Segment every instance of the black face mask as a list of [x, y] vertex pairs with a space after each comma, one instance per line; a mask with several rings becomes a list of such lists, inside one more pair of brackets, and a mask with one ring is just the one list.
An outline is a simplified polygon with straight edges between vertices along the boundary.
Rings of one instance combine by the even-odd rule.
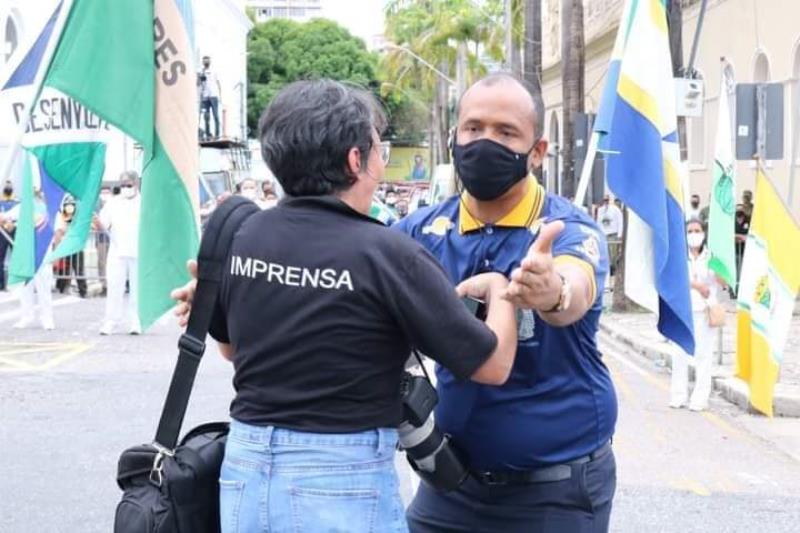
[[480, 139], [464, 145], [453, 145], [454, 165], [459, 178], [470, 195], [481, 201], [489, 201], [499, 198], [514, 185], [528, 175], [528, 153], [517, 153], [502, 145], [488, 139]]

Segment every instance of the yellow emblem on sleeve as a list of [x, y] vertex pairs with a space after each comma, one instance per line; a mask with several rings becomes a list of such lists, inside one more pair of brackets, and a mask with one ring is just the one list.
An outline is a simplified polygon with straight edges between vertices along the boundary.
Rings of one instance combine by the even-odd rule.
[[433, 220], [431, 224], [423, 227], [421, 232], [424, 234], [431, 234], [439, 236], [444, 236], [448, 231], [454, 227], [454, 223], [447, 217], [443, 216], [439, 216]]

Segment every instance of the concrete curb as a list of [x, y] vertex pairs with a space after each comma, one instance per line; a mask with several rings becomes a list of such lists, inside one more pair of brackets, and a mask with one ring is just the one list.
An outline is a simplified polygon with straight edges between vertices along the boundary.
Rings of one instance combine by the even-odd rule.
[[[666, 343], [659, 343], [637, 339], [626, 331], [623, 327], [601, 319], [600, 324], [600, 330], [612, 339], [652, 362], [662, 364], [671, 370], [673, 354], [679, 349], [673, 345]], [[746, 383], [732, 375], [732, 371], [727, 370], [723, 367], [714, 366], [715, 373], [713, 377], [713, 390], [719, 392], [722, 397], [731, 403], [747, 411], [752, 411], [749, 402], [749, 389]], [[775, 388], [773, 403], [774, 416], [800, 418], [800, 388], [778, 383]], [[690, 367], [690, 375], [693, 379], [694, 368]]]

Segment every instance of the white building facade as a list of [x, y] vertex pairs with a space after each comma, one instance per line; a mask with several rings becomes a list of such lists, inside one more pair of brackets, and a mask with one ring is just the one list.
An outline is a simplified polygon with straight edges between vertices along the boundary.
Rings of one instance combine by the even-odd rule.
[[[784, 85], [784, 158], [767, 163], [766, 170], [785, 198], [792, 168], [790, 162], [793, 143], [800, 134], [800, 126], [792, 111], [797, 108], [800, 99], [800, 28], [796, 22], [800, 12], [800, 3], [794, 0], [709, 0], [698, 48], [695, 67], [705, 82], [704, 108], [702, 117], [687, 119], [688, 164], [690, 192], [700, 194], [704, 205], [707, 201], [713, 176], [714, 152], [721, 75], [724, 68], [735, 83], [773, 82]], [[624, 0], [585, 0], [584, 11], [586, 54], [586, 112], [597, 112], [605, 82], [610, 57]], [[545, 133], [551, 143], [562, 144], [561, 133], [565, 118], [562, 109], [560, 0], [543, 0], [543, 94], [546, 106]], [[683, 35], [684, 63], [688, 62], [700, 8], [699, 0], [684, 0]], [[755, 164], [749, 161], [739, 161], [736, 166], [737, 198], [739, 202], [742, 190], [754, 188]], [[800, 184], [796, 184], [792, 209], [800, 217]], [[555, 156], [550, 158], [550, 170], [564, 167]], [[550, 172], [547, 185], [554, 190], [558, 189], [554, 174]], [[800, 182], [800, 156], [794, 163], [794, 170]]]
[[323, 0], [247, 0], [247, 6], [253, 9], [256, 22], [260, 23], [275, 18], [291, 19], [300, 22], [305, 22], [314, 18], [319, 18], [323, 16]]

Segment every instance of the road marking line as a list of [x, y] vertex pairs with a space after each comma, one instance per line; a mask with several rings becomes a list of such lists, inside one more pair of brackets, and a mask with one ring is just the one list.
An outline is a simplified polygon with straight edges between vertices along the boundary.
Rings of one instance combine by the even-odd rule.
[[[95, 345], [86, 343], [37, 343], [37, 347], [27, 349], [11, 350], [4, 352], [0, 352], [0, 364], [4, 364], [12, 368], [4, 368], [0, 367], [0, 372], [23, 371], [41, 371], [49, 369], [61, 364], [92, 348]], [[9, 357], [9, 355], [24, 355], [33, 353], [52, 352], [58, 352], [66, 349], [65, 353], [58, 354], [45, 360], [41, 363], [36, 364]], [[23, 343], [9, 343], [7, 344], [26, 345]]]
[[31, 370], [35, 367], [28, 363], [0, 356], [0, 364], [4, 364], [13, 367], [12, 369], [5, 369], [0, 366], [0, 372], [5, 371], [17, 369], [22, 370]]
[[708, 487], [697, 481], [683, 477], [681, 480], [671, 483], [672, 487], [679, 490], [691, 492], [700, 496], [710, 496], [711, 492]]
[[73, 350], [72, 350], [62, 355], [49, 360], [36, 368], [40, 370], [47, 370], [63, 363], [89, 350], [94, 345], [90, 344], [77, 345]]
[[57, 344], [52, 346], [41, 346], [28, 348], [24, 348], [4, 351], [0, 351], [0, 356], [20, 355], [29, 354], [33, 354], [45, 352], [56, 351], [64, 349], [70, 349], [74, 344]]

